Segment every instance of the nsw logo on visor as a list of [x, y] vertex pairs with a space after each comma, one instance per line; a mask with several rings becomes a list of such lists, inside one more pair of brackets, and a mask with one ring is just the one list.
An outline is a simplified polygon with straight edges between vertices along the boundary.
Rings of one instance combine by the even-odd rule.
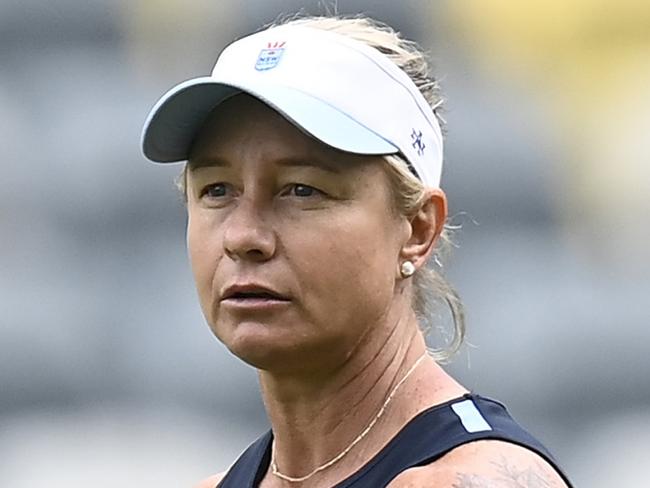
[[270, 42], [267, 44], [267, 48], [261, 50], [259, 54], [254, 68], [259, 71], [266, 71], [275, 68], [279, 63], [284, 52], [285, 41], [282, 42]]

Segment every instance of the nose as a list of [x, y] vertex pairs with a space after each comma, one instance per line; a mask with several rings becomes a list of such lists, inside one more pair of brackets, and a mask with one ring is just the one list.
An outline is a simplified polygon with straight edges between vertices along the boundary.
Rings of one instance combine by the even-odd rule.
[[253, 202], [247, 199], [242, 199], [223, 224], [224, 226], [223, 242], [225, 254], [234, 261], [244, 261], [261, 262], [269, 260], [274, 256], [276, 249], [276, 237], [268, 218]]

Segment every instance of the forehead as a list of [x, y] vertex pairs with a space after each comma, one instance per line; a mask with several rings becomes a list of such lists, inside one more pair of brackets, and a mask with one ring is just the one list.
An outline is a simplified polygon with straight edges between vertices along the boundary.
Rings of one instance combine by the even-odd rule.
[[281, 115], [259, 100], [246, 94], [238, 94], [219, 105], [207, 118], [191, 147], [189, 162], [190, 169], [208, 166], [229, 166], [250, 157], [262, 158], [266, 160], [281, 161], [290, 166], [305, 163], [335, 172], [342, 172], [381, 161], [380, 157], [359, 155], [344, 152], [326, 145], [307, 134], [292, 124]]

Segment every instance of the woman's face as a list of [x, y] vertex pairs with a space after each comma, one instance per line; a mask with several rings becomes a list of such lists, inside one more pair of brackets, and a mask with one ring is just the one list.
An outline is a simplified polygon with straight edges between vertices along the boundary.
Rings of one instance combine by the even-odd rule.
[[261, 369], [306, 369], [329, 363], [333, 368], [349, 357], [357, 346], [373, 338], [366, 332], [389, 325], [398, 303], [406, 303], [399, 277], [400, 250], [411, 234], [408, 220], [394, 212], [387, 180], [380, 158], [355, 156], [337, 151], [305, 135], [275, 112], [251, 97], [239, 95], [223, 103], [206, 123], [193, 146], [187, 177], [189, 254], [203, 312], [214, 334], [238, 357]]

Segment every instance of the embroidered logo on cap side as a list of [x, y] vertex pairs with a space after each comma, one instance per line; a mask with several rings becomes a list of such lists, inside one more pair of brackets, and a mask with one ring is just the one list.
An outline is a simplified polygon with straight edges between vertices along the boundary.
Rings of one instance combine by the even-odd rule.
[[259, 54], [254, 68], [259, 71], [266, 71], [275, 68], [278, 64], [284, 52], [285, 41], [281, 42], [270, 42], [267, 44], [267, 48], [261, 50]]
[[419, 155], [422, 156], [426, 147], [422, 139], [422, 131], [417, 131], [414, 127], [411, 134], [412, 141], [412, 145]]

